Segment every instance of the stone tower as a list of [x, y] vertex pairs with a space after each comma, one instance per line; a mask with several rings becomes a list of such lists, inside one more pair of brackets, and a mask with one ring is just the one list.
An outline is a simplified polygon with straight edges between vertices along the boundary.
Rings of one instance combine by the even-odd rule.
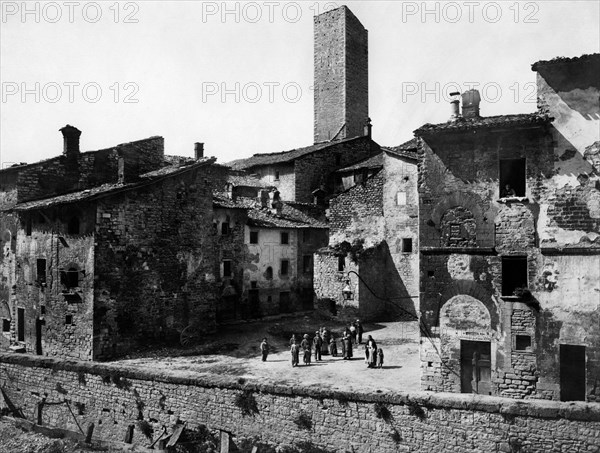
[[343, 6], [314, 17], [314, 143], [366, 135], [368, 116], [368, 32], [354, 15], [346, 6]]

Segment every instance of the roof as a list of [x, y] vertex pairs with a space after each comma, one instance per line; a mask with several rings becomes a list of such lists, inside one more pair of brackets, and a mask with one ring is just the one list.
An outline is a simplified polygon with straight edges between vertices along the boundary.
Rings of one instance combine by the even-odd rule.
[[415, 135], [426, 135], [441, 132], [460, 132], [468, 130], [483, 128], [509, 128], [538, 126], [548, 122], [552, 119], [547, 116], [536, 113], [530, 113], [528, 114], [523, 114], [503, 115], [486, 117], [462, 118], [456, 121], [450, 121], [445, 123], [435, 124], [426, 124], [414, 131]]
[[[378, 169], [383, 167], [383, 153], [379, 153], [379, 154], [369, 157], [352, 165], [343, 168], [336, 171], [335, 173], [344, 173], [362, 169]], [[396, 147], [382, 147], [382, 150], [398, 156], [417, 160], [417, 150], [418, 146], [416, 137]]]
[[329, 142], [320, 143], [305, 147], [282, 152], [273, 153], [255, 154], [251, 157], [232, 161], [227, 164], [234, 169], [241, 170], [258, 166], [280, 164], [291, 162], [299, 158], [320, 150], [357, 140], [368, 139], [366, 136], [360, 136], [362, 137], [357, 137]]
[[344, 173], [360, 169], [370, 168], [371, 169], [381, 168], [383, 165], [383, 152], [378, 154], [370, 157], [350, 166], [337, 170], [336, 173]]
[[400, 145], [393, 147], [385, 147], [384, 149], [385, 151], [396, 155], [402, 157], [411, 158], [409, 159], [417, 160], [418, 156], [417, 153], [418, 145], [416, 137]]
[[235, 209], [245, 209], [248, 213], [248, 224], [252, 226], [266, 228], [287, 228], [291, 229], [306, 228], [310, 228], [325, 229], [329, 228], [327, 224], [312, 217], [299, 210], [284, 201], [283, 203], [281, 215], [274, 214], [271, 209], [261, 207], [260, 203], [257, 199], [246, 197], [239, 197], [234, 200], [229, 199], [218, 196], [213, 196], [213, 206], [218, 208]]
[[82, 201], [89, 201], [111, 195], [117, 193], [131, 190], [148, 185], [189, 170], [213, 163], [215, 159], [211, 158], [196, 161], [192, 163], [180, 166], [164, 167], [160, 169], [140, 175], [140, 179], [131, 183], [109, 183], [81, 191], [61, 195], [54, 197], [19, 203], [12, 208], [13, 211], [25, 211], [45, 208]]
[[232, 184], [235, 187], [246, 187], [265, 188], [269, 188], [274, 186], [266, 185], [257, 175], [243, 174], [236, 175], [234, 174], [227, 174], [227, 182]]
[[596, 62], [596, 63], [600, 61], [600, 53], [595, 53], [593, 54], [585, 54], [578, 57], [556, 57], [550, 60], [541, 60], [533, 64], [532, 65], [532, 71], [537, 71], [541, 68], [547, 66], [559, 65], [577, 63], [589, 63]]

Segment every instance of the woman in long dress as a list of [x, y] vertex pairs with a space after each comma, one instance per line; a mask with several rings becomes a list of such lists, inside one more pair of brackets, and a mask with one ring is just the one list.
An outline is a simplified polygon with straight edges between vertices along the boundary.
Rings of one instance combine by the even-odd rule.
[[377, 346], [371, 335], [369, 335], [367, 341], [367, 349], [369, 354], [368, 359], [368, 367], [370, 368], [374, 368], [376, 363]]

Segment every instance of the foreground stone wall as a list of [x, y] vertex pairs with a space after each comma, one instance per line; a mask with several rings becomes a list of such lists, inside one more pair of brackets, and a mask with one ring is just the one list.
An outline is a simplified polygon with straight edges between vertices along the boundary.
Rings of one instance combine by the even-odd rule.
[[[211, 379], [122, 368], [108, 364], [81, 362], [62, 362], [52, 359], [24, 355], [0, 354], [0, 385], [8, 397], [30, 420], [34, 420], [35, 406], [44, 399], [49, 404], [68, 400], [73, 416], [65, 404], [44, 406], [42, 411], [43, 424], [64, 427], [78, 431], [74, 417], [84, 431], [93, 422], [95, 436], [107, 440], [122, 440], [128, 426], [134, 425], [133, 442], [148, 445], [152, 442], [141, 433], [141, 426], [148, 424], [158, 436], [164, 424], [169, 429], [178, 421], [187, 422], [190, 429], [202, 423], [210, 428], [228, 431], [234, 436], [260, 437], [263, 442], [292, 444], [307, 441], [333, 452], [473, 452], [600, 452], [600, 404], [564, 403], [545, 401], [515, 401], [501, 398], [466, 395], [419, 393], [411, 394], [395, 393], [353, 394], [286, 386], [244, 384], [226, 377]], [[0, 400], [0, 408], [6, 407], [5, 401]], [[240, 406], [248, 408], [246, 416]]]

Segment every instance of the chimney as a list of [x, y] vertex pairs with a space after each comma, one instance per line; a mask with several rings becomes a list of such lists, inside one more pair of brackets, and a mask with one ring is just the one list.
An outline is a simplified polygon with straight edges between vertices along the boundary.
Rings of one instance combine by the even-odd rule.
[[260, 193], [260, 198], [261, 208], [268, 208], [268, 204], [270, 199], [269, 195], [269, 191], [265, 190], [261, 190]]
[[204, 143], [197, 142], [194, 144], [195, 158], [197, 160], [202, 159], [204, 156]]
[[118, 159], [118, 184], [124, 184], [125, 182], [125, 160], [123, 156], [119, 156]]
[[79, 154], [79, 140], [81, 133], [77, 128], [67, 124], [67, 125], [59, 130], [63, 136], [63, 154], [67, 156], [73, 156]]
[[479, 91], [475, 89], [472, 89], [467, 91], [462, 94], [462, 114], [464, 118], [478, 118], [480, 115], [479, 105], [481, 100]]
[[450, 101], [451, 107], [451, 116], [449, 120], [450, 122], [455, 121], [459, 119], [460, 117], [459, 105], [460, 103], [458, 96], [460, 96], [460, 92], [453, 92], [449, 94], [452, 98], [451, 103]]
[[369, 119], [368, 117], [364, 127], [364, 136], [366, 136], [369, 138], [373, 137], [372, 136], [372, 125], [370, 117]]

